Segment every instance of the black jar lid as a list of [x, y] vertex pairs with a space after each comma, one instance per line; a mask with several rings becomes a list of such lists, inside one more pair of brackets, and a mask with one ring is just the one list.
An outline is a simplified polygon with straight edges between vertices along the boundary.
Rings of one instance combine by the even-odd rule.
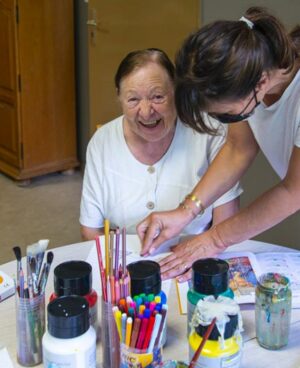
[[161, 290], [161, 282], [160, 267], [158, 263], [153, 261], [147, 260], [143, 260], [134, 262], [126, 266], [130, 275], [131, 285], [131, 295], [133, 296], [138, 295], [142, 293], [149, 294], [159, 294]]
[[88, 330], [90, 326], [89, 317], [89, 307], [88, 303], [84, 297], [74, 295], [72, 296], [63, 296], [55, 299], [49, 303], [47, 308], [48, 314], [47, 318], [48, 322], [48, 328], [49, 334], [57, 338], [67, 339], [70, 338], [74, 338], [83, 334]]
[[228, 289], [229, 277], [229, 266], [227, 262], [223, 260], [215, 258], [200, 259], [193, 263], [192, 268], [192, 272], [193, 288], [196, 292], [207, 295], [213, 295], [217, 296], [224, 292]]
[[54, 270], [54, 288], [56, 296], [79, 295], [83, 296], [90, 293], [92, 286], [92, 268], [90, 264], [86, 262], [82, 261], [68, 261], [58, 265]]
[[[229, 315], [229, 320], [226, 324], [225, 327], [224, 338], [225, 340], [232, 337], [234, 334], [237, 328], [238, 324], [238, 316], [237, 314], [235, 315]], [[220, 336], [220, 334], [216, 325], [215, 325], [208, 339], [211, 340], [218, 340]], [[202, 337], [203, 337], [205, 333], [209, 326], [198, 325], [195, 329], [196, 333]]]

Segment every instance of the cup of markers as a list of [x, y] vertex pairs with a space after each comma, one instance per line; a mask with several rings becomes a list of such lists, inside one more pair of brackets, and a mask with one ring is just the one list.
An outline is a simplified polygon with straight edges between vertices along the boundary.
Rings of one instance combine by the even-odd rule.
[[113, 307], [113, 312], [117, 327], [120, 339], [120, 368], [126, 368], [137, 367], [150, 368], [159, 366], [162, 360], [162, 335], [166, 321], [166, 317], [168, 308], [167, 304], [162, 304], [160, 296], [140, 294], [132, 299], [130, 296], [119, 301], [118, 305]]

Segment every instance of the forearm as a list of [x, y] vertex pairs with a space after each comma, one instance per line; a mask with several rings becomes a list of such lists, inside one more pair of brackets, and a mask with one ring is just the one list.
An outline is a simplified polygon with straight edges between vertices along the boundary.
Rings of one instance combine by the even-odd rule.
[[234, 215], [239, 211], [240, 205], [240, 197], [237, 197], [229, 202], [214, 208], [213, 213], [213, 217], [212, 226], [214, 226], [221, 222], [225, 221], [225, 220]]
[[235, 185], [245, 173], [253, 161], [257, 154], [259, 149], [252, 132], [248, 124], [244, 122], [245, 123], [240, 123], [229, 128], [228, 135], [225, 143], [215, 158], [210, 165], [207, 171], [195, 188], [192, 193], [201, 200], [204, 208], [208, 207], [210, 205], [217, 199]]
[[89, 240], [94, 240], [96, 236], [99, 236], [104, 234], [104, 229], [102, 228], [92, 228], [84, 226], [81, 225], [81, 228], [80, 228], [82, 240], [86, 241]]
[[279, 184], [259, 197], [250, 205], [232, 217], [217, 225], [217, 231], [223, 243], [227, 246], [249, 239], [276, 225], [300, 209], [300, 200], [299, 195], [288, 190], [286, 186], [282, 183]]

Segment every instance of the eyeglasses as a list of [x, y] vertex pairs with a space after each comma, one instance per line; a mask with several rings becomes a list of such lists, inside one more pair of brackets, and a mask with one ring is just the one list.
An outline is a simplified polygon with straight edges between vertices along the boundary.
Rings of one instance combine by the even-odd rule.
[[[253, 90], [254, 94], [253, 96], [248, 103], [244, 108], [241, 113], [237, 114], [214, 114], [209, 113], [208, 115], [216, 119], [222, 123], [233, 123], [242, 121], [247, 119], [251, 116], [252, 116], [255, 110], [255, 109], [260, 103], [261, 102], [257, 101], [257, 97], [255, 89]], [[250, 105], [254, 99], [255, 101], [255, 105], [253, 109], [248, 113], [244, 113]]]

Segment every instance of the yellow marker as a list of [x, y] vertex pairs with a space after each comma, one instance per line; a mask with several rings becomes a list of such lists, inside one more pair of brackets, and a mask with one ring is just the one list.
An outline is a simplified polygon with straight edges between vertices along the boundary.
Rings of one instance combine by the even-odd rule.
[[119, 332], [120, 341], [122, 341], [122, 314], [120, 310], [117, 310], [113, 312], [114, 314], [115, 321], [117, 326], [118, 334]]
[[110, 257], [109, 240], [109, 233], [110, 223], [108, 219], [105, 219], [104, 221], [104, 225], [105, 243], [105, 271], [106, 277], [109, 276], [109, 261]]
[[133, 321], [131, 317], [129, 317], [127, 318], [126, 327], [126, 333], [125, 342], [126, 346], [130, 347], [130, 343], [132, 328], [132, 323]]

